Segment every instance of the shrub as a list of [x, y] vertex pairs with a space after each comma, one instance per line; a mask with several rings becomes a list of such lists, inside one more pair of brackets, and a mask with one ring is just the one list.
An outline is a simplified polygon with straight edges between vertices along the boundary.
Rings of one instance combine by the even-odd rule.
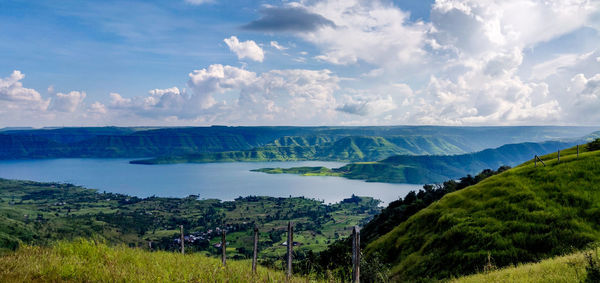
[[600, 138], [598, 138], [593, 141], [588, 143], [587, 146], [587, 150], [589, 151], [593, 151], [600, 150]]
[[599, 261], [597, 252], [594, 253], [596, 254], [588, 253], [585, 254], [585, 258], [587, 262], [586, 271], [587, 273], [586, 278], [584, 282], [590, 282], [588, 283], [596, 282], [600, 282], [600, 261]]

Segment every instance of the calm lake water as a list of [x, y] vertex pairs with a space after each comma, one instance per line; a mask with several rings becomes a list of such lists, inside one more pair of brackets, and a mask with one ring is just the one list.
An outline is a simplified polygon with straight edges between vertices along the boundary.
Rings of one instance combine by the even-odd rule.
[[316, 176], [311, 177], [285, 174], [267, 174], [248, 170], [267, 167], [324, 166], [335, 169], [344, 163], [311, 161], [297, 162], [254, 162], [232, 163], [181, 164], [163, 165], [134, 165], [128, 163], [129, 159], [52, 159], [48, 160], [22, 160], [0, 161], [0, 178], [30, 180], [48, 182], [66, 182], [103, 191], [119, 193], [141, 197], [155, 196], [170, 197], [183, 197], [194, 194], [206, 199], [213, 198], [232, 201], [235, 197], [252, 195], [281, 197], [298, 196], [323, 200], [327, 203], [337, 202], [352, 195], [369, 196], [382, 200], [384, 204], [404, 196], [411, 190], [419, 190], [421, 185], [373, 183], [336, 177]]

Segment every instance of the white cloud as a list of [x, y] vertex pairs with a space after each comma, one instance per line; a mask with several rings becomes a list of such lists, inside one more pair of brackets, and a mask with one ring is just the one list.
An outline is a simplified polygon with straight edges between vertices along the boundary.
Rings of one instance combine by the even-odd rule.
[[238, 59], [242, 59], [247, 58], [255, 61], [262, 62], [264, 59], [264, 53], [261, 47], [258, 46], [254, 41], [250, 40], [240, 42], [236, 36], [231, 36], [230, 38], [226, 38], [224, 41], [232, 52], [233, 52], [237, 55]]
[[72, 91], [68, 93], [57, 93], [52, 101], [52, 105], [51, 105], [50, 109], [62, 112], [72, 112], [76, 111], [83, 102], [86, 96], [86, 92]]
[[380, 115], [389, 111], [393, 110], [397, 108], [397, 106], [390, 95], [384, 97], [378, 97], [368, 96], [370, 97], [360, 96], [355, 97], [347, 96], [345, 97], [346, 101], [345, 103], [337, 107], [336, 110], [342, 112], [362, 116], [366, 116], [374, 114]]
[[26, 76], [16, 69], [9, 77], [4, 78], [0, 78], [0, 105], [1, 111], [16, 110], [14, 111], [25, 110], [46, 110], [50, 102], [50, 99], [43, 99], [39, 92], [33, 89], [23, 87], [21, 81]]
[[215, 0], [185, 0], [186, 3], [194, 5], [199, 5], [206, 4], [215, 3]]
[[270, 44], [270, 46], [275, 48], [276, 49], [281, 51], [289, 49], [286, 47], [281, 45], [276, 41], [271, 41]]
[[111, 93], [109, 94], [110, 100], [110, 106], [114, 108], [125, 108], [129, 107], [132, 101], [133, 100], [128, 98], [124, 98], [118, 93]]
[[189, 79], [188, 86], [193, 90], [200, 94], [206, 94], [216, 92], [222, 92], [245, 85], [255, 80], [257, 74], [246, 70], [230, 66], [224, 66], [220, 64], [213, 64], [207, 68], [199, 70], [195, 70], [189, 74]]
[[465, 0], [437, 0], [431, 9], [431, 18], [434, 28], [432, 32], [433, 38], [442, 46], [449, 45], [461, 52], [475, 54], [493, 49], [518, 48], [532, 47], [538, 43], [547, 41], [560, 35], [565, 34], [583, 26], [594, 12], [597, 12], [598, 4], [591, 1], [581, 0], [548, 1], [542, 0], [495, 0], [487, 1]]
[[548, 85], [544, 83], [525, 83], [515, 76], [505, 76], [493, 78], [488, 77], [478, 70], [464, 74], [454, 81], [447, 79], [440, 79], [432, 77], [427, 87], [421, 91], [419, 98], [413, 105], [417, 111], [412, 115], [411, 120], [418, 123], [429, 124], [464, 125], [503, 125], [526, 124], [555, 123], [560, 121], [561, 108], [557, 100], [549, 97]]
[[535, 65], [532, 67], [531, 78], [537, 80], [543, 80], [552, 75], [556, 74], [563, 69], [570, 67], [576, 64], [580, 55], [578, 54], [561, 54], [555, 58]]
[[97, 114], [106, 114], [107, 112], [106, 106], [105, 105], [101, 103], [96, 101], [97, 102], [92, 103], [89, 108], [89, 112]]
[[598, 73], [588, 78], [583, 74], [576, 74], [571, 80], [571, 84], [567, 90], [571, 104], [570, 117], [579, 123], [596, 125], [600, 120], [600, 73]]
[[411, 63], [418, 61], [424, 53], [422, 49], [427, 29], [427, 25], [421, 22], [409, 23], [409, 14], [389, 3], [385, 4], [379, 1], [367, 1], [350, 0], [346, 1], [321, 1], [306, 7], [309, 11], [319, 14], [332, 21], [335, 25], [321, 26], [318, 30], [298, 34], [301, 38], [318, 46], [323, 52], [315, 58], [331, 63], [345, 65], [356, 63], [360, 60], [380, 66]]
[[276, 124], [321, 123], [322, 119], [329, 119], [335, 115], [336, 100], [333, 93], [338, 89], [339, 79], [327, 70], [273, 70], [259, 74], [235, 67], [216, 64], [200, 70], [196, 70], [189, 74], [188, 87], [191, 93], [187, 94], [177, 88], [150, 90], [147, 96], [125, 98], [116, 93], [111, 93], [109, 108], [125, 115], [135, 115], [141, 117], [153, 117], [159, 120], [171, 122], [231, 123], [236, 124]]

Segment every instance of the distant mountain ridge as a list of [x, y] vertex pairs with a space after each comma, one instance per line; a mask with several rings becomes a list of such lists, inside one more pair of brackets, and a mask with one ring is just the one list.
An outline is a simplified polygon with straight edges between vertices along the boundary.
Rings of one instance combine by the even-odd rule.
[[[354, 127], [237, 127], [214, 126], [210, 127], [190, 127], [168, 128], [146, 127], [96, 127], [40, 129], [0, 129], [0, 159], [95, 157], [143, 158], [156, 157], [167, 157], [181, 160], [200, 155], [204, 160], [215, 161], [231, 160], [236, 161], [251, 158], [279, 160], [299, 160], [310, 159], [325, 160], [372, 161], [399, 154], [415, 155], [424, 154], [460, 154], [517, 142], [576, 138], [587, 134], [598, 128], [584, 127], [450, 127], [426, 126], [376, 126]], [[211, 157], [209, 153], [221, 153]]]
[[168, 156], [145, 160], [138, 160], [130, 162], [136, 164], [159, 164], [182, 163], [231, 162], [283, 161], [315, 160], [356, 161], [364, 161], [379, 160], [397, 154], [444, 154], [461, 153], [467, 150], [466, 146], [450, 138], [422, 136], [393, 136], [386, 138], [378, 136], [347, 136], [343, 137], [333, 136], [310, 136], [306, 137], [296, 136], [287, 136], [278, 139], [268, 145], [247, 150], [240, 151], [208, 152], [178, 156]]

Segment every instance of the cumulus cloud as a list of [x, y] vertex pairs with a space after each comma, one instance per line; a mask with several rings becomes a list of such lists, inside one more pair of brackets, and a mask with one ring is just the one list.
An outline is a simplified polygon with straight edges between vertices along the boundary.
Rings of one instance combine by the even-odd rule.
[[68, 93], [57, 93], [52, 101], [52, 105], [51, 105], [50, 109], [62, 112], [73, 112], [78, 109], [78, 108], [83, 102], [86, 96], [86, 92], [72, 91]]
[[478, 70], [466, 73], [456, 80], [442, 79], [432, 77], [427, 87], [421, 91], [419, 99], [414, 104], [416, 111], [411, 119], [417, 123], [432, 124], [461, 125], [467, 124], [472, 125], [485, 125], [494, 124], [498, 125], [548, 123], [557, 122], [562, 110], [557, 100], [549, 97], [548, 85], [544, 83], [525, 83], [515, 76], [509, 76], [490, 78]]
[[538, 43], [546, 41], [574, 30], [584, 25], [592, 14], [597, 11], [598, 5], [586, 0], [564, 1], [555, 1], [533, 0], [529, 1], [515, 0], [508, 1], [502, 0], [483, 1], [469, 0], [437, 0], [431, 9], [431, 20], [434, 27], [431, 35], [441, 46], [448, 45], [460, 52], [469, 53], [477, 53], [484, 52], [490, 49], [500, 49], [508, 47], [516, 47], [521, 48], [533, 46]]
[[91, 113], [100, 114], [106, 114], [107, 112], [106, 106], [103, 104], [97, 101], [96, 101], [89, 106], [89, 110]]
[[283, 7], [268, 7], [260, 10], [262, 17], [243, 26], [244, 29], [251, 30], [274, 32], [286, 32], [284, 31], [300, 32], [313, 31], [323, 26], [335, 27], [334, 23], [321, 15], [317, 13], [309, 11], [303, 7], [296, 5], [291, 5]]
[[304, 70], [300, 69], [284, 70], [272, 70], [260, 74], [231, 66], [216, 64], [203, 69], [190, 72], [187, 86], [190, 91], [186, 93], [175, 87], [166, 89], [156, 89], [149, 91], [147, 95], [126, 98], [117, 93], [110, 93], [109, 110], [119, 111], [125, 115], [135, 115], [141, 117], [153, 117], [160, 120], [172, 122], [180, 121], [194, 121], [207, 123], [264, 124], [295, 124], [310, 121], [316, 122], [334, 116], [336, 101], [333, 93], [338, 89], [339, 79], [328, 70]]
[[570, 112], [572, 115], [571, 119], [576, 119], [577, 122], [584, 124], [597, 124], [600, 119], [600, 99], [600, 72], [588, 78], [583, 74], [577, 74], [571, 79], [571, 83], [567, 90], [572, 108]]
[[50, 99], [43, 99], [39, 92], [33, 89], [23, 87], [22, 81], [26, 76], [17, 70], [14, 70], [9, 77], [4, 78], [0, 78], [0, 107], [5, 110], [46, 110], [50, 103]]
[[133, 114], [141, 116], [158, 118], [162, 117], [178, 115], [182, 117], [189, 117], [193, 115], [202, 108], [194, 109], [190, 108], [199, 106], [196, 101], [176, 87], [164, 89], [155, 89], [148, 91], [148, 96], [138, 96], [131, 98], [125, 98], [117, 93], [110, 93], [110, 100], [109, 107], [115, 110], [126, 110], [128, 114]]
[[0, 78], [0, 120], [3, 125], [10, 126], [20, 125], [25, 126], [42, 126], [55, 125], [58, 123], [65, 125], [85, 125], [94, 124], [94, 121], [88, 119], [88, 113], [106, 114], [106, 109], [102, 109], [102, 105], [97, 103], [87, 107], [84, 102], [87, 93], [80, 91], [72, 91], [64, 93], [60, 92], [54, 93], [54, 87], [49, 87], [47, 91], [49, 97], [45, 98], [36, 90], [24, 87], [21, 81], [25, 78], [25, 75], [19, 71], [13, 71], [9, 77], [4, 78]]
[[236, 36], [232, 36], [229, 38], [224, 39], [224, 41], [232, 52], [233, 52], [237, 55], [238, 59], [242, 59], [247, 58], [255, 61], [262, 62], [264, 59], [264, 53], [261, 47], [258, 46], [255, 42], [251, 40], [240, 42]]
[[321, 54], [315, 58], [331, 63], [345, 65], [352, 64], [362, 61], [380, 66], [417, 62], [422, 56], [425, 36], [428, 28], [426, 24], [419, 22], [414, 23], [409, 21], [409, 13], [403, 11], [390, 3], [383, 3], [379, 1], [368, 1], [351, 0], [347, 1], [321, 1], [305, 8], [312, 12], [318, 12], [325, 17], [331, 20], [335, 25], [324, 26], [309, 32], [305, 32], [298, 35], [303, 39], [316, 45], [321, 49]]
[[224, 66], [220, 64], [213, 64], [207, 68], [199, 70], [194, 70], [189, 76], [188, 86], [196, 95], [206, 97], [207, 100], [212, 100], [212, 93], [222, 93], [226, 91], [242, 87], [251, 83], [256, 79], [256, 73], [232, 66]]

